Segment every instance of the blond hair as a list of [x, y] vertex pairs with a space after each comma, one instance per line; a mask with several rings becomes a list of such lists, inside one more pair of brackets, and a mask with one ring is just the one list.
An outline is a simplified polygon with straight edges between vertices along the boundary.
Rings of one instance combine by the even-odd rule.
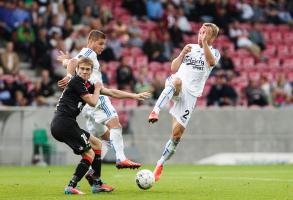
[[93, 69], [93, 62], [90, 58], [86, 57], [83, 57], [83, 56], [79, 58], [78, 61], [78, 67], [82, 64], [88, 65], [92, 67], [90, 68]]
[[216, 38], [219, 32], [219, 28], [216, 24], [212, 23], [204, 23], [203, 26], [207, 26], [212, 28], [212, 37]]

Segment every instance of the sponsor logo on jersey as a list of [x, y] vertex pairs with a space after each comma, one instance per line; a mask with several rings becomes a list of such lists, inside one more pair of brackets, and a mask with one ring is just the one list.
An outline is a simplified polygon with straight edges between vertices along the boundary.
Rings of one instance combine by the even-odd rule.
[[192, 68], [198, 70], [202, 70], [200, 71], [204, 70], [204, 62], [201, 58], [203, 57], [200, 57], [200, 59], [197, 59], [192, 57], [188, 55], [184, 58], [183, 63], [185, 63], [187, 65], [192, 65]]

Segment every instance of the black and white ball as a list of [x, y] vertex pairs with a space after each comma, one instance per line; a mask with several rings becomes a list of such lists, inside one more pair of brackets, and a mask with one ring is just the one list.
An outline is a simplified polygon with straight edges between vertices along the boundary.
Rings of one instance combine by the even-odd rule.
[[150, 170], [144, 169], [142, 170], [140, 170], [136, 175], [136, 183], [140, 189], [146, 190], [151, 188], [155, 182], [155, 179], [153, 174]]

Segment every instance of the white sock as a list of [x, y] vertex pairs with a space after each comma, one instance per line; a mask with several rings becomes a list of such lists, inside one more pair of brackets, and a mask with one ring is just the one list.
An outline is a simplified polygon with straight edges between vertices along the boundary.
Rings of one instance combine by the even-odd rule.
[[156, 111], [154, 112], [159, 113], [161, 109], [162, 108], [171, 100], [176, 90], [174, 86], [172, 85], [167, 85], [162, 92], [159, 97], [154, 107], [153, 111]]
[[101, 159], [103, 160], [105, 156], [109, 150], [110, 149], [112, 148], [110, 141], [102, 140]]
[[124, 153], [124, 147], [122, 133], [122, 129], [120, 128], [114, 128], [110, 129], [110, 140], [114, 148], [116, 155], [116, 161], [123, 161], [127, 158], [126, 157]]
[[160, 159], [158, 160], [157, 165], [163, 165], [166, 161], [170, 159], [175, 152], [176, 150], [177, 144], [178, 146], [179, 141], [175, 141], [171, 139], [166, 143], [166, 144], [162, 155]]

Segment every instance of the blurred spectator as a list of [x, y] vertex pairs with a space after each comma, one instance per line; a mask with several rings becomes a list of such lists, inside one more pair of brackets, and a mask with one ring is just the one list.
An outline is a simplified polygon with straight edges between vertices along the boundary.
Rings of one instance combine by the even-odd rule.
[[121, 56], [122, 49], [122, 45], [119, 39], [118, 40], [118, 36], [117, 32], [113, 31], [110, 31], [107, 38], [106, 45], [107, 48], [110, 48], [113, 53], [115, 57], [114, 60], [119, 60]]
[[127, 24], [123, 23], [120, 19], [117, 19], [115, 24], [113, 26], [113, 33], [114, 31], [121, 44], [125, 44], [127, 43], [129, 39], [128, 32], [128, 28]]
[[89, 26], [92, 20], [94, 19], [92, 13], [92, 8], [89, 6], [87, 6], [84, 11], [83, 15], [82, 15], [80, 23], [84, 25], [85, 25]]
[[78, 9], [78, 13], [84, 13], [84, 12], [87, 8], [88, 7], [92, 8], [91, 9], [91, 12], [93, 16], [97, 16], [98, 14], [98, 4], [96, 0], [79, 0], [75, 2], [76, 8]]
[[28, 100], [25, 96], [23, 92], [24, 91], [18, 90], [16, 90], [15, 93], [15, 106], [28, 106], [29, 104]]
[[56, 45], [51, 52], [51, 59], [52, 67], [52, 71], [54, 75], [54, 79], [55, 78], [58, 80], [64, 77], [67, 73], [66, 69], [63, 66], [58, 60], [57, 62], [57, 58], [60, 54], [60, 50], [64, 52], [65, 52], [65, 48], [64, 43], [62, 40], [58, 40]]
[[256, 22], [264, 22], [266, 21], [265, 10], [264, 6], [262, 4], [261, 6], [260, 0], [253, 0], [252, 4], [253, 14], [254, 12], [252, 19], [251, 17], [251, 21]]
[[39, 30], [37, 40], [36, 40], [34, 45], [35, 47], [34, 66], [35, 67], [39, 68], [43, 68], [50, 69], [51, 67], [50, 53], [49, 52], [50, 47], [47, 36], [47, 29], [43, 28]]
[[169, 60], [173, 59], [172, 58], [174, 46], [172, 39], [171, 41], [171, 37], [169, 33], [170, 32], [165, 32], [163, 36], [163, 42], [162, 40], [163, 47], [163, 51], [162, 53], [164, 58], [166, 58], [166, 61]]
[[243, 0], [240, 0], [236, 5], [237, 8], [241, 13], [240, 17], [242, 21], [246, 22], [250, 20], [251, 20], [251, 19], [254, 15], [254, 14], [253, 10], [250, 4]]
[[116, 72], [116, 80], [118, 87], [118, 89], [132, 91], [134, 87], [135, 81], [135, 79], [133, 75], [132, 68], [129, 66], [127, 57], [123, 57], [120, 62], [120, 65], [117, 67]]
[[170, 29], [169, 27], [169, 32], [171, 36], [171, 40], [172, 40], [175, 46], [175, 47], [180, 48], [182, 46], [183, 38], [183, 33], [179, 28], [177, 24], [175, 23]]
[[162, 4], [160, 0], [147, 0], [146, 5], [146, 9], [148, 18], [152, 20], [155, 20], [156, 21], [161, 19], [163, 15], [163, 8]]
[[65, 39], [71, 35], [74, 30], [73, 31], [73, 27], [71, 19], [67, 18], [65, 21], [64, 25], [62, 29], [62, 35], [63, 39]]
[[258, 45], [261, 49], [262, 50], [266, 49], [265, 48], [265, 42], [261, 29], [261, 25], [257, 22], [253, 22], [252, 25], [252, 27], [250, 31], [249, 30], [249, 34], [248, 38], [255, 44]]
[[164, 47], [160, 41], [158, 40], [156, 35], [155, 32], [152, 31], [150, 34], [150, 36], [145, 42], [143, 45], [143, 50], [146, 55], [147, 55], [149, 60], [152, 61], [164, 62], [167, 61], [167, 60], [162, 53], [163, 51], [164, 53]]
[[128, 42], [130, 45], [131, 46], [141, 47], [143, 46], [142, 33], [142, 32], [138, 25], [138, 21], [137, 19], [133, 17], [131, 20], [129, 25], [128, 28], [129, 37], [130, 37]]
[[26, 57], [27, 60], [31, 59], [32, 51], [32, 44], [34, 43], [35, 39], [35, 35], [33, 30], [29, 22], [30, 21], [25, 20], [17, 29], [17, 34], [16, 39], [17, 43], [16, 45], [18, 50], [19, 50], [24, 53], [25, 53]]
[[216, 79], [215, 84], [213, 84], [207, 96], [207, 106], [213, 106], [211, 105], [222, 106], [235, 106], [236, 104], [237, 98], [237, 94], [233, 87], [230, 86], [227, 81], [228, 81], [224, 74], [219, 73], [219, 74], [216, 75]]
[[278, 74], [275, 82], [272, 83], [272, 97], [273, 105], [278, 107], [283, 106], [289, 103], [292, 95], [292, 88], [290, 84], [286, 79], [286, 78], [285, 74], [281, 73], [283, 74]]
[[54, 82], [50, 77], [49, 71], [47, 70], [42, 70], [41, 75], [41, 84], [40, 95], [44, 96], [45, 97], [49, 97], [53, 96], [55, 92], [53, 87], [54, 83]]
[[146, 7], [145, 0], [123, 0], [122, 6], [129, 10], [132, 14], [139, 18], [141, 18], [146, 15]]
[[[135, 84], [134, 91], [135, 93], [139, 93], [147, 91], [151, 91], [152, 89], [152, 87], [149, 80], [147, 76], [148, 75], [147, 72], [147, 68], [145, 67], [143, 68], [142, 68], [139, 72], [138, 76], [137, 81]], [[139, 101], [139, 105], [143, 104], [145, 105], [151, 103], [147, 101]]]
[[196, 20], [195, 13], [195, 0], [184, 0], [186, 1], [182, 1], [184, 12], [186, 16], [189, 19], [187, 20], [194, 21]]
[[105, 25], [109, 23], [113, 18], [113, 16], [111, 10], [109, 9], [110, 8], [104, 5], [102, 5], [100, 9], [99, 16], [100, 19], [103, 25]]
[[165, 81], [164, 77], [162, 77], [159, 73], [155, 73], [151, 83], [152, 87], [153, 95], [153, 100], [157, 100], [159, 97], [162, 91], [164, 90], [165, 86]]
[[266, 11], [265, 9], [266, 16], [266, 20], [268, 23], [279, 24], [280, 22], [280, 20], [278, 16], [278, 6], [277, 2], [273, 1], [266, 1]]
[[73, 25], [79, 24], [80, 20], [80, 17], [77, 12], [75, 5], [72, 3], [70, 3], [67, 7], [67, 18], [71, 19]]
[[177, 18], [176, 23], [177, 23], [179, 28], [183, 33], [192, 34], [192, 28], [188, 20], [184, 14], [184, 12], [183, 8], [179, 8], [179, 10], [177, 14]]
[[235, 43], [238, 48], [244, 48], [250, 51], [257, 59], [260, 58], [260, 47], [251, 41], [248, 37], [248, 32], [240, 27], [240, 23], [238, 21], [234, 21], [234, 22], [230, 24], [229, 29], [229, 35], [230, 37]]
[[218, 64], [221, 70], [222, 69], [226, 71], [231, 71], [235, 72], [235, 67], [233, 61], [230, 56], [229, 53], [228, 49], [224, 47], [222, 50], [222, 54], [220, 60]]
[[272, 93], [271, 89], [272, 91], [271, 85], [267, 77], [265, 76], [261, 76], [260, 79], [260, 84], [261, 88], [264, 92], [267, 98], [267, 101], [269, 105], [272, 105], [272, 95], [271, 91]]
[[19, 71], [19, 57], [15, 51], [14, 50], [14, 46], [13, 42], [7, 42], [6, 46], [6, 50], [5, 51], [1, 56], [1, 59], [0, 68], [2, 64], [2, 66], [4, 74], [17, 74]]
[[[13, 78], [11, 77], [9, 77], [5, 79], [6, 80], [0, 79], [0, 105], [7, 105], [12, 106], [14, 103], [14, 97], [13, 82]], [[2, 69], [3, 68], [0, 68], [0, 72]]]
[[260, 85], [259, 80], [255, 79], [250, 79], [249, 82], [248, 86], [245, 89], [245, 93], [247, 101], [247, 105], [250, 106], [256, 105], [257, 106], [267, 106], [268, 104], [268, 99], [265, 93], [262, 89]]

